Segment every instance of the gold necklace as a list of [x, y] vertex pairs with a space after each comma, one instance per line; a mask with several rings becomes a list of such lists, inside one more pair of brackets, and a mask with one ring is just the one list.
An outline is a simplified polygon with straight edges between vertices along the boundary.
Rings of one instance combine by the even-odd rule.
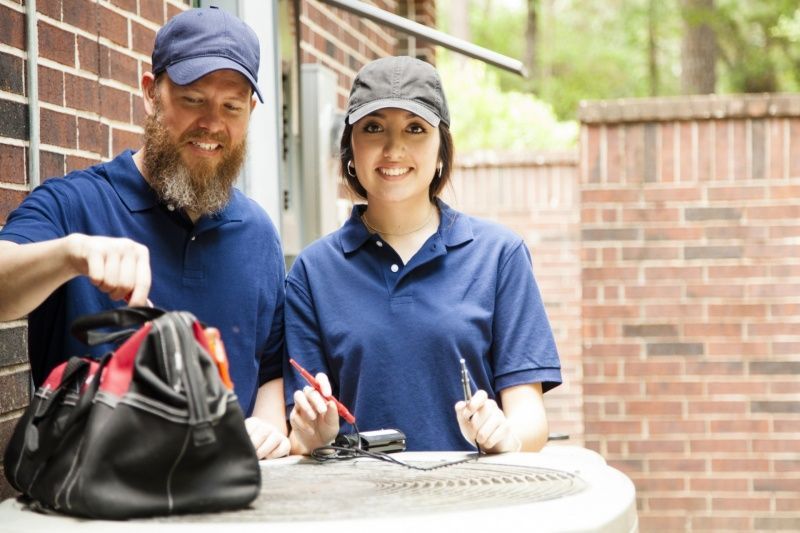
[[391, 233], [382, 231], [374, 227], [367, 221], [366, 216], [366, 211], [362, 213], [360, 217], [362, 221], [365, 225], [372, 233], [376, 233], [380, 234], [384, 236], [404, 236], [412, 234], [417, 232], [421, 230], [428, 225], [431, 220], [436, 209], [431, 204], [431, 208], [428, 216], [422, 224], [414, 229], [406, 232], [400, 233]]

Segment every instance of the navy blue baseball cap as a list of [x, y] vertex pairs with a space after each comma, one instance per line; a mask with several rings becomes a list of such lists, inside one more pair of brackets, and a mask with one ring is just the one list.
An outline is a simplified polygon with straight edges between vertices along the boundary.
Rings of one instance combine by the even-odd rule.
[[165, 70], [173, 82], [179, 85], [187, 85], [214, 71], [225, 69], [237, 71], [247, 78], [260, 101], [264, 101], [257, 83], [260, 58], [260, 47], [258, 37], [252, 28], [236, 17], [217, 7], [189, 9], [171, 18], [157, 33], [152, 56], [153, 73], [157, 75]]

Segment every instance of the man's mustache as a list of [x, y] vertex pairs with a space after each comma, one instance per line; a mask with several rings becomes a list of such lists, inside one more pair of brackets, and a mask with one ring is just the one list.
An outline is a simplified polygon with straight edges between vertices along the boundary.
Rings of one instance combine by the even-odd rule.
[[185, 144], [192, 141], [202, 141], [204, 142], [211, 141], [220, 143], [224, 147], [228, 147], [229, 136], [221, 132], [213, 133], [208, 132], [201, 129], [197, 129], [184, 133], [179, 140], [180, 144]]

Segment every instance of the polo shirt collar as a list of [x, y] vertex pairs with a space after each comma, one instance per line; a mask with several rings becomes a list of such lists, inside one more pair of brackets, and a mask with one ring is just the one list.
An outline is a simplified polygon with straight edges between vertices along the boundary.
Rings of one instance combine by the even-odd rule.
[[[437, 198], [436, 201], [440, 211], [440, 223], [438, 232], [445, 246], [452, 247], [471, 241], [473, 237], [472, 225], [469, 218], [449, 207], [445, 202]], [[371, 234], [361, 220], [361, 216], [367, 208], [366, 204], [354, 204], [349, 218], [344, 224], [340, 233], [340, 242], [344, 253], [348, 254], [353, 252], [370, 240]]]
[[[160, 202], [156, 193], [149, 185], [134, 163], [132, 150], [126, 150], [106, 165], [109, 181], [128, 210], [132, 212], [138, 212], [147, 210], [157, 206]], [[225, 222], [234, 221], [242, 221], [244, 216], [243, 200], [233, 190], [230, 201], [222, 211], [210, 216], [203, 215], [198, 221], [198, 225], [205, 219], [210, 219], [213, 226], [219, 225]]]

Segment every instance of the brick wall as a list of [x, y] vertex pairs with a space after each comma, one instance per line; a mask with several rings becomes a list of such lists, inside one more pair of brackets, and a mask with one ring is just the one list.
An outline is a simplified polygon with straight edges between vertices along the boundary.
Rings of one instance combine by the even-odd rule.
[[[337, 91], [339, 108], [344, 110], [353, 79], [362, 66], [372, 60], [389, 55], [408, 53], [408, 38], [391, 29], [315, 0], [301, 0], [299, 17], [301, 37], [300, 45], [301, 63], [320, 63], [336, 73], [338, 84]], [[414, 3], [415, 21], [431, 26], [435, 25], [435, 0], [410, 0]], [[368, 3], [391, 13], [407, 16], [409, 0], [373, 0]], [[417, 40], [416, 50], [418, 55], [433, 63], [433, 48]]]
[[641, 531], [800, 530], [800, 243], [800, 95], [744, 97], [703, 97], [594, 103], [582, 109], [580, 181], [582, 250], [584, 415], [587, 445], [603, 454], [611, 464], [626, 472], [637, 485]]
[[[40, 113], [40, 179], [57, 176], [110, 158], [125, 148], [138, 147], [144, 113], [138, 86], [142, 73], [148, 70], [155, 32], [167, 19], [185, 7], [189, 0], [153, 1], [119, 0], [111, 1], [77, 0], [48, 0], [37, 3], [39, 47], [38, 72]], [[5, 223], [8, 213], [20, 203], [29, 189], [27, 174], [29, 138], [28, 129], [28, 94], [25, 75], [27, 64], [25, 7], [18, 1], [0, 0], [0, 155], [0, 225]], [[28, 401], [29, 380], [25, 321], [0, 323], [0, 449], [4, 449], [10, 432]], [[0, 499], [9, 496], [13, 492], [0, 475]]]
[[565, 443], [579, 445], [583, 443], [581, 332], [580, 316], [581, 302], [579, 247], [578, 171], [576, 153], [570, 152], [562, 154], [509, 154], [487, 153], [458, 154], [451, 187], [445, 190], [445, 201], [455, 208], [472, 215], [497, 221], [509, 227], [523, 237], [531, 253], [536, 277], [561, 357], [564, 383], [544, 396], [551, 433], [567, 433], [571, 438]]

